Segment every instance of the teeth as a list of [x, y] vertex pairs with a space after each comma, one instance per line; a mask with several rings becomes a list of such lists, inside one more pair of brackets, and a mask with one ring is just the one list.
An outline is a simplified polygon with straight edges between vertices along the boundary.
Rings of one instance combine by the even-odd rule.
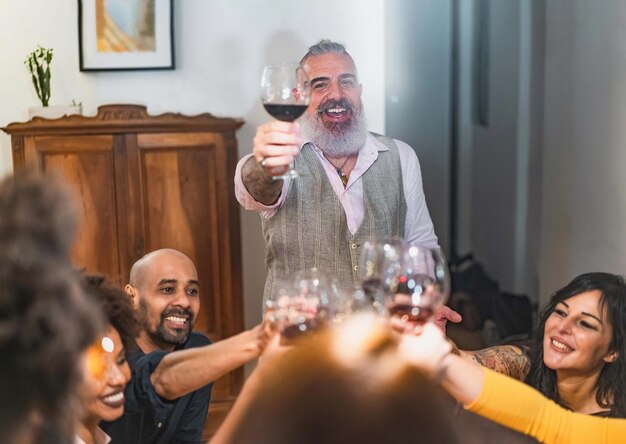
[[346, 109], [344, 108], [331, 108], [333, 109], [329, 109], [328, 112], [333, 113], [341, 113], [346, 111]]
[[166, 318], [166, 320], [177, 323], [184, 324], [187, 322], [187, 319], [185, 318], [173, 316], [170, 316]]
[[125, 398], [123, 392], [119, 392], [114, 394], [104, 397], [104, 402], [111, 403], [116, 403], [121, 401]]
[[566, 345], [554, 339], [551, 340], [551, 341], [554, 346], [558, 349], [564, 351], [571, 351], [572, 349]]

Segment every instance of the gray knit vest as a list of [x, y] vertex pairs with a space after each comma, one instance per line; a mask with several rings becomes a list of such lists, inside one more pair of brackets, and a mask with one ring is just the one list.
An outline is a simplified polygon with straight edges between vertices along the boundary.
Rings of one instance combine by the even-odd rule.
[[292, 180], [284, 204], [270, 219], [262, 218], [262, 226], [266, 244], [266, 263], [268, 270], [264, 291], [264, 301], [273, 293], [277, 284], [293, 277], [296, 272], [314, 267], [337, 278], [340, 284], [358, 283], [358, 267], [362, 243], [369, 238], [376, 237], [404, 236], [406, 205], [400, 160], [397, 146], [392, 139], [372, 133], [375, 138], [389, 148], [389, 151], [379, 151], [377, 159], [362, 176], [365, 208], [363, 222], [354, 235], [349, 231], [344, 210], [328, 179], [320, 160], [309, 144], [305, 145], [295, 160], [295, 167], [301, 177]]

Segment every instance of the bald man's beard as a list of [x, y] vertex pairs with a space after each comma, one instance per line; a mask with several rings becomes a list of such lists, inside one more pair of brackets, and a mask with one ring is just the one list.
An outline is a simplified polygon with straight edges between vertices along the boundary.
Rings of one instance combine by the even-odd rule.
[[[332, 100], [327, 101], [321, 104], [313, 115], [306, 114], [299, 120], [304, 137], [314, 143], [326, 156], [336, 158], [346, 157], [354, 154], [358, 152], [364, 144], [367, 136], [366, 123], [366, 119], [362, 108], [358, 111], [353, 103], [344, 98], [338, 101]], [[337, 106], [343, 107], [352, 111], [352, 116], [348, 121], [340, 123], [332, 122], [325, 123], [322, 119], [322, 114], [327, 110]]]
[[[159, 322], [154, 329], [148, 315], [148, 306], [144, 300], [140, 299], [138, 308], [139, 322], [143, 329], [148, 335], [154, 343], [158, 344], [178, 346], [186, 343], [192, 331], [194, 321], [192, 312], [188, 310], [172, 307], [163, 311], [160, 316]], [[174, 315], [181, 315], [186, 316], [188, 320], [184, 327], [180, 329], [170, 329], [165, 326], [165, 318]]]

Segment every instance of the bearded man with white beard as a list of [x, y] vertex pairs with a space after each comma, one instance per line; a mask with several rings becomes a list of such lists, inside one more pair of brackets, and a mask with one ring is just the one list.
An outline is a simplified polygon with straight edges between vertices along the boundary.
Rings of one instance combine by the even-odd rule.
[[[398, 236], [424, 246], [436, 247], [438, 243], [425, 201], [419, 164], [415, 151], [406, 143], [367, 131], [361, 99], [362, 91], [354, 61], [341, 44], [325, 39], [310, 48], [300, 62], [310, 78], [311, 103], [299, 123], [273, 121], [257, 127], [252, 154], [243, 157], [238, 163], [235, 176], [235, 188], [237, 199], [244, 208], [260, 212], [266, 246], [266, 264], [268, 271], [264, 292], [265, 300], [275, 293], [277, 283], [298, 271], [313, 268], [334, 275], [340, 284], [349, 285], [359, 282], [358, 265], [363, 242], [369, 238]], [[284, 173], [292, 160], [299, 177], [292, 180], [276, 180], [272, 177]], [[460, 316], [447, 308], [439, 318], [460, 322]]]

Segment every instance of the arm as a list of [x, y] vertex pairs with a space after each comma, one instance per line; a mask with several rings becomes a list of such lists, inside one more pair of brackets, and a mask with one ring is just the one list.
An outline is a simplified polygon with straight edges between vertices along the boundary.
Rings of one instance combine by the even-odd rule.
[[[542, 442], [549, 444], [586, 444], [590, 443], [607, 444], [623, 442], [626, 431], [626, 420], [620, 419], [598, 417], [577, 413], [567, 410], [548, 399], [529, 386], [484, 368], [483, 388], [478, 398], [466, 406], [467, 409], [498, 423], [531, 436]], [[460, 375], [451, 376], [458, 379]]]
[[238, 426], [243, 419], [250, 404], [255, 398], [258, 391], [262, 387], [262, 382], [267, 376], [265, 376], [267, 364], [287, 351], [290, 347], [280, 346], [280, 335], [276, 334], [270, 341], [256, 367], [246, 381], [233, 406], [224, 420], [210, 441], [211, 444], [222, 444], [232, 442], [232, 438]]
[[423, 189], [422, 178], [419, 161], [413, 149], [405, 143], [399, 140], [395, 140], [399, 153], [402, 171], [403, 182], [403, 186], [407, 207], [405, 222], [405, 239], [409, 242], [415, 242], [428, 247], [438, 247], [438, 241], [428, 210]]
[[433, 325], [425, 325], [421, 335], [417, 336], [404, 335], [400, 344], [400, 350], [409, 362], [432, 376], [439, 376], [443, 387], [456, 399], [466, 405], [467, 409], [496, 422], [531, 436], [542, 442], [558, 444], [563, 443], [620, 443], [626, 433], [626, 420], [589, 416], [568, 411], [549, 400], [529, 386], [483, 367], [476, 366], [468, 360], [450, 353], [451, 347], [439, 330]]
[[469, 360], [456, 355], [452, 353], [453, 349], [451, 342], [447, 340], [439, 328], [431, 323], [427, 323], [421, 329], [418, 335], [404, 334], [400, 340], [399, 349], [400, 353], [407, 359], [409, 363], [425, 372], [432, 377], [441, 378], [441, 383], [450, 394], [458, 400], [464, 403], [470, 403], [477, 399], [483, 387], [483, 369]]
[[504, 345], [502, 346], [496, 346], [474, 351], [460, 351], [460, 355], [480, 365], [500, 373], [522, 381], [525, 379], [530, 369], [530, 358], [521, 348], [511, 345]]
[[242, 168], [242, 180], [245, 187], [248, 192], [254, 200], [265, 205], [272, 205], [278, 200], [283, 186], [282, 180], [274, 180], [260, 164], [253, 155], [244, 164]]
[[302, 141], [299, 130], [299, 125], [295, 123], [273, 121], [258, 127], [254, 138], [253, 156], [246, 161], [242, 168], [242, 181], [246, 189], [255, 200], [265, 205], [270, 205], [276, 202], [281, 192], [283, 185], [283, 180], [274, 180], [271, 176], [283, 174], [299, 151]]
[[267, 341], [266, 324], [260, 324], [254, 328], [224, 340], [206, 346], [177, 351], [169, 353], [163, 358], [150, 377], [152, 383], [157, 394], [164, 399], [173, 400], [202, 387], [260, 355]]
[[246, 381], [243, 387], [231, 409], [210, 441], [211, 444], [223, 444], [232, 442], [232, 438], [238, 426], [244, 417], [249, 405], [255, 398], [257, 392], [261, 386], [262, 377], [258, 375], [260, 371], [257, 367], [252, 373]]

